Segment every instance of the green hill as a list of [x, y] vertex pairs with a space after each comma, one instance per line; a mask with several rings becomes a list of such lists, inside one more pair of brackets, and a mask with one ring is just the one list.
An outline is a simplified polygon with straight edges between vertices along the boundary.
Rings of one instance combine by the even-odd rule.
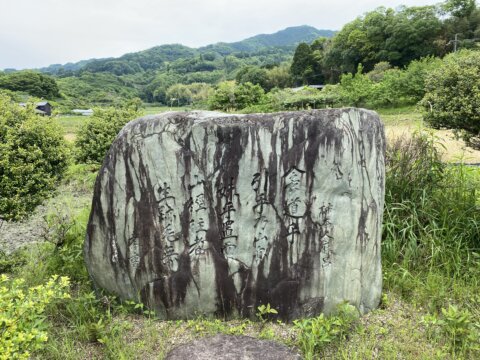
[[310, 43], [319, 37], [331, 37], [335, 32], [328, 30], [319, 30], [310, 26], [298, 26], [287, 28], [272, 34], [260, 34], [238, 42], [213, 44], [198, 48], [192, 48], [179, 44], [171, 44], [158, 46], [145, 50], [126, 54], [117, 58], [92, 59], [63, 65], [56, 64], [38, 70], [55, 76], [63, 98], [61, 102], [66, 108], [83, 107], [99, 104], [117, 103], [129, 98], [138, 97], [147, 102], [166, 102], [166, 90], [174, 84], [187, 84], [198, 83], [215, 84], [221, 81], [235, 79], [238, 70], [247, 66], [269, 69], [290, 61], [297, 45], [301, 42]]
[[94, 73], [101, 72], [106, 72], [118, 75], [136, 74], [143, 71], [164, 69], [167, 65], [179, 60], [187, 60], [200, 55], [205, 63], [192, 67], [193, 70], [212, 71], [219, 67], [208, 63], [223, 56], [232, 55], [238, 58], [257, 56], [262, 57], [261, 61], [265, 60], [265, 56], [278, 54], [282, 56], [271, 59], [274, 64], [286, 59], [286, 55], [291, 55], [299, 42], [311, 42], [315, 39], [322, 36], [329, 37], [333, 36], [334, 31], [328, 30], [319, 30], [313, 27], [304, 25], [305, 26], [290, 27], [272, 34], [260, 34], [238, 42], [228, 43], [218, 43], [196, 49], [178, 44], [161, 45], [142, 51], [126, 54], [118, 58], [94, 59], [81, 61], [77, 63], [71, 63], [63, 65], [56, 64], [39, 70], [50, 74], [63, 76], [86, 71]]
[[335, 32], [331, 30], [319, 30], [311, 26], [303, 25], [304, 26], [289, 27], [272, 34], [260, 34], [238, 42], [228, 43], [219, 43], [207, 46], [199, 49], [201, 51], [214, 51], [224, 55], [230, 54], [236, 52], [257, 52], [268, 48], [275, 47], [293, 48], [301, 42], [305, 42], [309, 43], [319, 37], [332, 37]]

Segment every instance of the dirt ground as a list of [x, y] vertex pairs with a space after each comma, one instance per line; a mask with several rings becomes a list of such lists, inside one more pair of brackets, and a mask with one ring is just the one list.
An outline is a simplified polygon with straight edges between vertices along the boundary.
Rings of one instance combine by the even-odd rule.
[[[443, 160], [449, 162], [460, 162], [462, 161], [466, 163], [480, 163], [480, 151], [467, 147], [463, 141], [455, 139], [455, 136], [451, 130], [432, 130], [438, 139], [440, 145], [440, 151], [444, 153]], [[410, 125], [385, 125], [387, 141], [402, 136], [412, 136], [410, 135], [420, 128], [414, 124]]]

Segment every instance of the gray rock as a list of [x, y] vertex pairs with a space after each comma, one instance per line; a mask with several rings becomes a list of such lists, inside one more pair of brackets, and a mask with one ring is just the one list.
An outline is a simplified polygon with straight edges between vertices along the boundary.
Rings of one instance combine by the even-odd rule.
[[348, 301], [362, 312], [375, 308], [379, 303], [382, 279], [380, 253], [381, 228], [384, 200], [384, 163], [385, 141], [383, 126], [375, 112], [356, 109], [331, 109], [313, 111], [247, 115], [230, 115], [207, 112], [180, 113], [171, 112], [139, 119], [126, 125], [112, 145], [97, 179], [85, 245], [85, 257], [88, 270], [97, 285], [124, 298], [144, 303], [164, 319], [187, 318], [204, 315], [253, 317], [257, 305], [270, 303], [284, 320], [332, 311], [339, 302]]
[[165, 360], [210, 360], [214, 359], [225, 360], [300, 360], [301, 356], [287, 347], [274, 341], [268, 340], [261, 340], [246, 336], [239, 336], [217, 335], [216, 337], [200, 339], [184, 345], [179, 346], [168, 353]]

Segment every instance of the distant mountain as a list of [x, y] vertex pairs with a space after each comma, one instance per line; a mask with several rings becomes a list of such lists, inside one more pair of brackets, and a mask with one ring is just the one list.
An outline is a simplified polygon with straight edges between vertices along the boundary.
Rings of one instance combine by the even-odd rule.
[[[51, 74], [64, 76], [86, 71], [94, 73], [101, 72], [106, 72], [118, 75], [124, 75], [133, 74], [145, 71], [162, 69], [170, 63], [198, 56], [203, 56], [208, 59], [233, 55], [239, 57], [263, 54], [279, 53], [283, 55], [291, 54], [300, 42], [311, 42], [320, 36], [331, 37], [336, 33], [330, 30], [319, 30], [313, 27], [304, 25], [305, 26], [290, 27], [272, 34], [260, 34], [238, 42], [228, 43], [217, 43], [202, 47], [197, 49], [178, 44], [162, 45], [142, 51], [126, 54], [118, 58], [94, 59], [61, 65], [55, 64], [38, 70]], [[215, 69], [202, 68], [201, 72]], [[203, 63], [203, 67], [208, 66]]]
[[319, 30], [311, 26], [303, 25], [304, 26], [289, 27], [272, 34], [262, 34], [254, 36], [238, 42], [228, 43], [218, 43], [201, 48], [198, 50], [214, 50], [218, 48], [230, 48], [232, 52], [237, 51], [250, 52], [254, 52], [271, 47], [294, 47], [301, 42], [311, 42], [319, 37], [332, 37], [336, 33], [331, 30]]
[[89, 63], [96, 60], [100, 60], [98, 59], [91, 59], [87, 60], [82, 60], [78, 62], [73, 63], [71, 62], [64, 64], [54, 64], [50, 65], [47, 67], [39, 68], [38, 70], [45, 73], [56, 74], [64, 72], [74, 72], [79, 70]]

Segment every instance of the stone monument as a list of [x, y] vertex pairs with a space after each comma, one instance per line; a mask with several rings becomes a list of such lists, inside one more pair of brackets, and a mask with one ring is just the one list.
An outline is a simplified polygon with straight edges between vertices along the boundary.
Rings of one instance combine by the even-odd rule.
[[348, 108], [267, 114], [233, 115], [210, 112], [169, 112], [132, 121], [124, 127], [112, 145], [97, 178], [84, 250], [88, 271], [96, 285], [123, 298], [143, 303], [166, 319], [190, 318], [201, 315], [253, 317], [258, 305], [268, 303], [279, 312], [280, 318], [287, 320], [331, 311], [339, 302], [348, 301], [363, 313], [378, 306], [381, 294], [381, 230], [384, 200], [385, 143], [384, 128], [375, 112], [360, 109]]

